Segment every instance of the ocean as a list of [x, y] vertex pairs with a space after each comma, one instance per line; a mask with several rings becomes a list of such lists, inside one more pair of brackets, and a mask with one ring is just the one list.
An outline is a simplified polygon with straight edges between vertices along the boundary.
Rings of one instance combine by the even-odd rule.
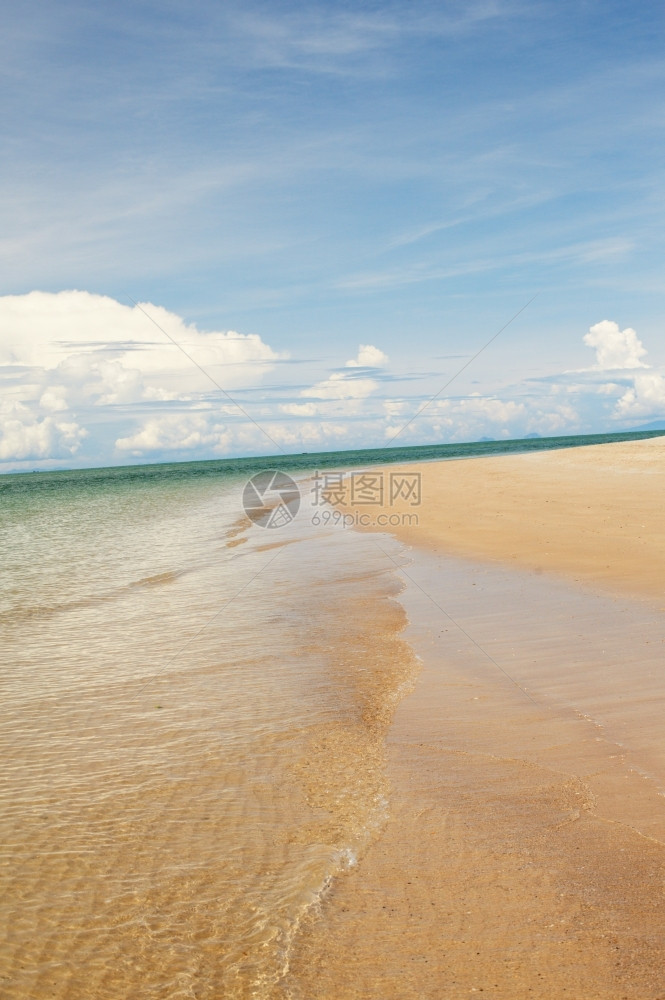
[[[420, 661], [402, 635], [407, 622], [398, 570], [409, 558], [393, 538], [355, 532], [328, 516], [315, 485], [323, 477], [329, 490], [346, 484], [350, 471], [333, 480], [331, 470], [357, 470], [385, 464], [573, 446], [653, 436], [648, 433], [471, 444], [11, 475], [0, 477], [1, 510], [0, 619], [3, 653], [2, 912], [4, 949], [0, 962], [0, 995], [22, 998], [269, 998], [284, 978], [302, 919], [320, 905], [338, 873], [353, 868], [380, 833], [391, 805], [385, 766], [385, 740], [394, 710], [415, 683]], [[247, 481], [267, 469], [293, 476], [300, 489], [287, 505], [248, 507]]]

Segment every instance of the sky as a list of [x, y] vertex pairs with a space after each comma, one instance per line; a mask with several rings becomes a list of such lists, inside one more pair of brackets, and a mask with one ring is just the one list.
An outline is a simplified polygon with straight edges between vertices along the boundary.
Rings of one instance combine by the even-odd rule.
[[0, 472], [327, 450], [627, 430], [665, 420], [665, 202], [663, 188], [664, 7], [650, 0], [506, 0], [341, 2], [122, 0], [106, 5], [82, 0], [27, 0], [4, 7], [0, 49], [0, 254]]

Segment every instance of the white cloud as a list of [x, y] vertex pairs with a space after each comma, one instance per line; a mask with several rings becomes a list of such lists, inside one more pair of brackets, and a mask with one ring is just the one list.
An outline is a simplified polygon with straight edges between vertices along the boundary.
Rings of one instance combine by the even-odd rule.
[[[309, 388], [300, 391], [300, 396], [322, 400], [354, 400], [365, 399], [378, 389], [378, 382], [372, 377], [356, 377], [352, 371], [335, 371], [328, 377]], [[385, 367], [389, 361], [388, 356], [375, 346], [360, 344], [356, 358], [348, 360], [345, 364], [346, 369]]]
[[604, 320], [590, 327], [583, 339], [586, 345], [596, 349], [596, 363], [595, 368], [600, 370], [623, 369], [630, 369], [647, 367], [640, 359], [647, 354], [634, 329], [628, 327], [622, 331], [616, 322]]
[[280, 405], [280, 411], [288, 415], [297, 416], [303, 416], [310, 417], [315, 416], [320, 412], [321, 408], [314, 403], [292, 403]]
[[136, 368], [127, 366], [118, 360], [96, 359], [94, 355], [78, 354], [68, 358], [58, 366], [56, 370], [59, 376], [70, 380], [73, 390], [79, 397], [83, 396], [98, 406], [113, 404], [138, 402], [149, 397], [151, 386], [146, 386], [140, 370]]
[[615, 410], [615, 416], [622, 418], [628, 417], [632, 418], [652, 416], [663, 416], [665, 412], [665, 377], [657, 372], [651, 371], [634, 376], [633, 386], [624, 393], [618, 401]]
[[[47, 372], [56, 370], [101, 404], [153, 398], [161, 391], [165, 398], [174, 398], [190, 391], [208, 391], [212, 385], [197, 364], [226, 388], [250, 385], [281, 356], [255, 335], [245, 335], [232, 331], [201, 331], [172, 312], [150, 303], [128, 306], [109, 297], [81, 291], [50, 293], [35, 291], [25, 295], [0, 297], [0, 365], [23, 365]], [[192, 362], [168, 337], [191, 356]]]
[[267, 442], [266, 433], [283, 451], [296, 450], [316, 445], [323, 449], [345, 439], [350, 428], [342, 422], [303, 421], [296, 424], [265, 422], [260, 427], [252, 423], [226, 422], [219, 419], [219, 413], [197, 413], [188, 414], [168, 414], [149, 419], [136, 433], [118, 439], [115, 444], [117, 452], [126, 457], [141, 458], [163, 454], [188, 455], [195, 457], [204, 457], [211, 454], [224, 455], [236, 453], [255, 454], [265, 451]]
[[[310, 386], [272, 385], [261, 395], [258, 376], [275, 365], [280, 356], [259, 338], [226, 331], [205, 333], [161, 307], [147, 305], [145, 310], [196, 360], [193, 364], [136, 308], [86, 292], [38, 293], [0, 298], [0, 376], [12, 398], [1, 409], [0, 460], [5, 468], [31, 467], [35, 464], [100, 464], [150, 458], [201, 458], [282, 450], [295, 451], [378, 446], [398, 433], [404, 443], [442, 442], [582, 432], [664, 414], [665, 408], [665, 375], [645, 364], [646, 351], [634, 330], [606, 320], [591, 327], [583, 342], [597, 351], [595, 367], [528, 382], [495, 395], [492, 391], [436, 400], [410, 422], [427, 395], [422, 383], [417, 396], [410, 395], [410, 383], [378, 371], [390, 364], [387, 355], [373, 344], [359, 344], [356, 356], [330, 372], [312, 373]], [[246, 414], [210, 386], [197, 364], [209, 371], [221, 386], [252, 391], [241, 396]], [[392, 400], [377, 392], [389, 384], [397, 390]]]
[[606, 382], [608, 383], [603, 383], [597, 386], [595, 390], [599, 395], [615, 396], [621, 388], [620, 384], [613, 382]]
[[0, 461], [67, 457], [75, 455], [88, 431], [79, 426], [75, 421], [62, 421], [50, 416], [39, 418], [34, 416], [30, 409], [17, 401], [4, 401], [0, 407]]
[[612, 397], [617, 401], [610, 416], [617, 420], [632, 420], [645, 417], [662, 417], [665, 412], [665, 376], [642, 360], [648, 353], [635, 330], [629, 327], [622, 331], [616, 322], [605, 320], [592, 326], [583, 339], [585, 344], [596, 349], [596, 365], [587, 372], [601, 372], [620, 371], [622, 376], [618, 381], [614, 379], [601, 383], [574, 387], [577, 392], [584, 391]]
[[406, 400], [385, 400], [383, 406], [385, 414], [389, 417], [399, 417], [408, 414], [409, 408]]
[[359, 399], [368, 398], [378, 387], [378, 383], [372, 378], [351, 378], [340, 372], [333, 372], [328, 378], [307, 389], [301, 390], [300, 395], [307, 398], [334, 400]]
[[527, 416], [527, 408], [525, 403], [475, 395], [459, 400], [439, 400], [433, 404], [433, 420], [458, 435], [461, 430], [470, 435], [489, 434], [507, 437], [516, 432], [516, 426], [523, 424]]
[[41, 409], [54, 412], [63, 411], [68, 409], [67, 394], [67, 390], [65, 386], [59, 385], [54, 385], [44, 391], [39, 401], [39, 405]]
[[[108, 297], [80, 291], [49, 293], [35, 291], [25, 295], [0, 297], [0, 373], [12, 390], [11, 412], [5, 407], [0, 456], [6, 463], [32, 458], [50, 459], [75, 454], [84, 437], [88, 437], [91, 464], [107, 458], [108, 431], [101, 430], [99, 439], [89, 431], [112, 420], [110, 407], [123, 406], [130, 417], [142, 407], [177, 400], [197, 405], [202, 395], [217, 391], [205, 371], [221, 386], [232, 390], [254, 386], [281, 356], [257, 336], [228, 331], [203, 332], [168, 310], [148, 303], [140, 307], [127, 306]], [[191, 361], [147, 317], [151, 318], [191, 356]], [[200, 443], [219, 447], [220, 432]], [[169, 448], [172, 439], [167, 433], [164, 447]]]
[[409, 418], [402, 408], [400, 413], [391, 414], [391, 422], [385, 429], [385, 436], [389, 440], [397, 435], [410, 443], [422, 440], [437, 440], [443, 442], [473, 441], [483, 437], [500, 439], [520, 438], [532, 433], [547, 436], [566, 432], [578, 425], [579, 415], [570, 404], [542, 398], [509, 399], [473, 394], [468, 397], [436, 400], [411, 422], [405, 423]]
[[374, 367], [379, 368], [384, 367], [389, 363], [389, 358], [384, 352], [372, 345], [364, 345], [360, 344], [357, 357], [346, 362], [346, 367]]
[[207, 448], [215, 452], [224, 451], [230, 443], [230, 436], [226, 425], [218, 422], [207, 414], [197, 413], [188, 415], [172, 414], [148, 420], [138, 432], [116, 440], [116, 449], [121, 452], [127, 452], [136, 457], [160, 451], [189, 451]]

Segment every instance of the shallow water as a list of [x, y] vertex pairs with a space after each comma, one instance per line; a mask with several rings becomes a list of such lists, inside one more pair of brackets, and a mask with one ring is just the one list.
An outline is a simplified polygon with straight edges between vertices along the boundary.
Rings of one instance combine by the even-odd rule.
[[0, 616], [5, 665], [0, 680], [3, 694], [2, 883], [3, 952], [0, 983], [11, 997], [265, 997], [284, 973], [300, 918], [320, 899], [334, 874], [355, 863], [385, 820], [387, 793], [382, 740], [392, 712], [416, 668], [398, 634], [404, 623], [394, 574], [372, 542], [341, 530], [314, 530], [306, 519], [278, 531], [239, 530], [241, 479], [225, 483], [121, 483], [99, 490], [73, 483], [56, 495], [25, 497], [4, 518], [5, 569]]

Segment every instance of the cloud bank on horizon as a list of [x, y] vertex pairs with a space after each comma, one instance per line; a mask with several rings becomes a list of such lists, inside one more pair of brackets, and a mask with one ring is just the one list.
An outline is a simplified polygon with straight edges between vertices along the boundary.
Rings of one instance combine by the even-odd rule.
[[0, 455], [1, 470], [99, 465], [381, 446], [398, 434], [399, 443], [407, 444], [588, 432], [602, 426], [625, 429], [665, 413], [665, 373], [646, 364], [647, 351], [634, 329], [606, 320], [593, 324], [582, 339], [595, 353], [595, 363], [587, 368], [562, 372], [505, 387], [502, 392], [473, 390], [436, 399], [406, 428], [407, 421], [438, 391], [440, 373], [401, 371], [377, 344], [360, 344], [355, 355], [324, 371], [319, 363], [309, 362], [310, 384], [301, 385], [303, 359], [287, 357], [254, 335], [230, 331], [205, 331], [151, 302], [128, 306], [109, 297], [79, 291], [0, 297], [0, 380], [2, 385]]

